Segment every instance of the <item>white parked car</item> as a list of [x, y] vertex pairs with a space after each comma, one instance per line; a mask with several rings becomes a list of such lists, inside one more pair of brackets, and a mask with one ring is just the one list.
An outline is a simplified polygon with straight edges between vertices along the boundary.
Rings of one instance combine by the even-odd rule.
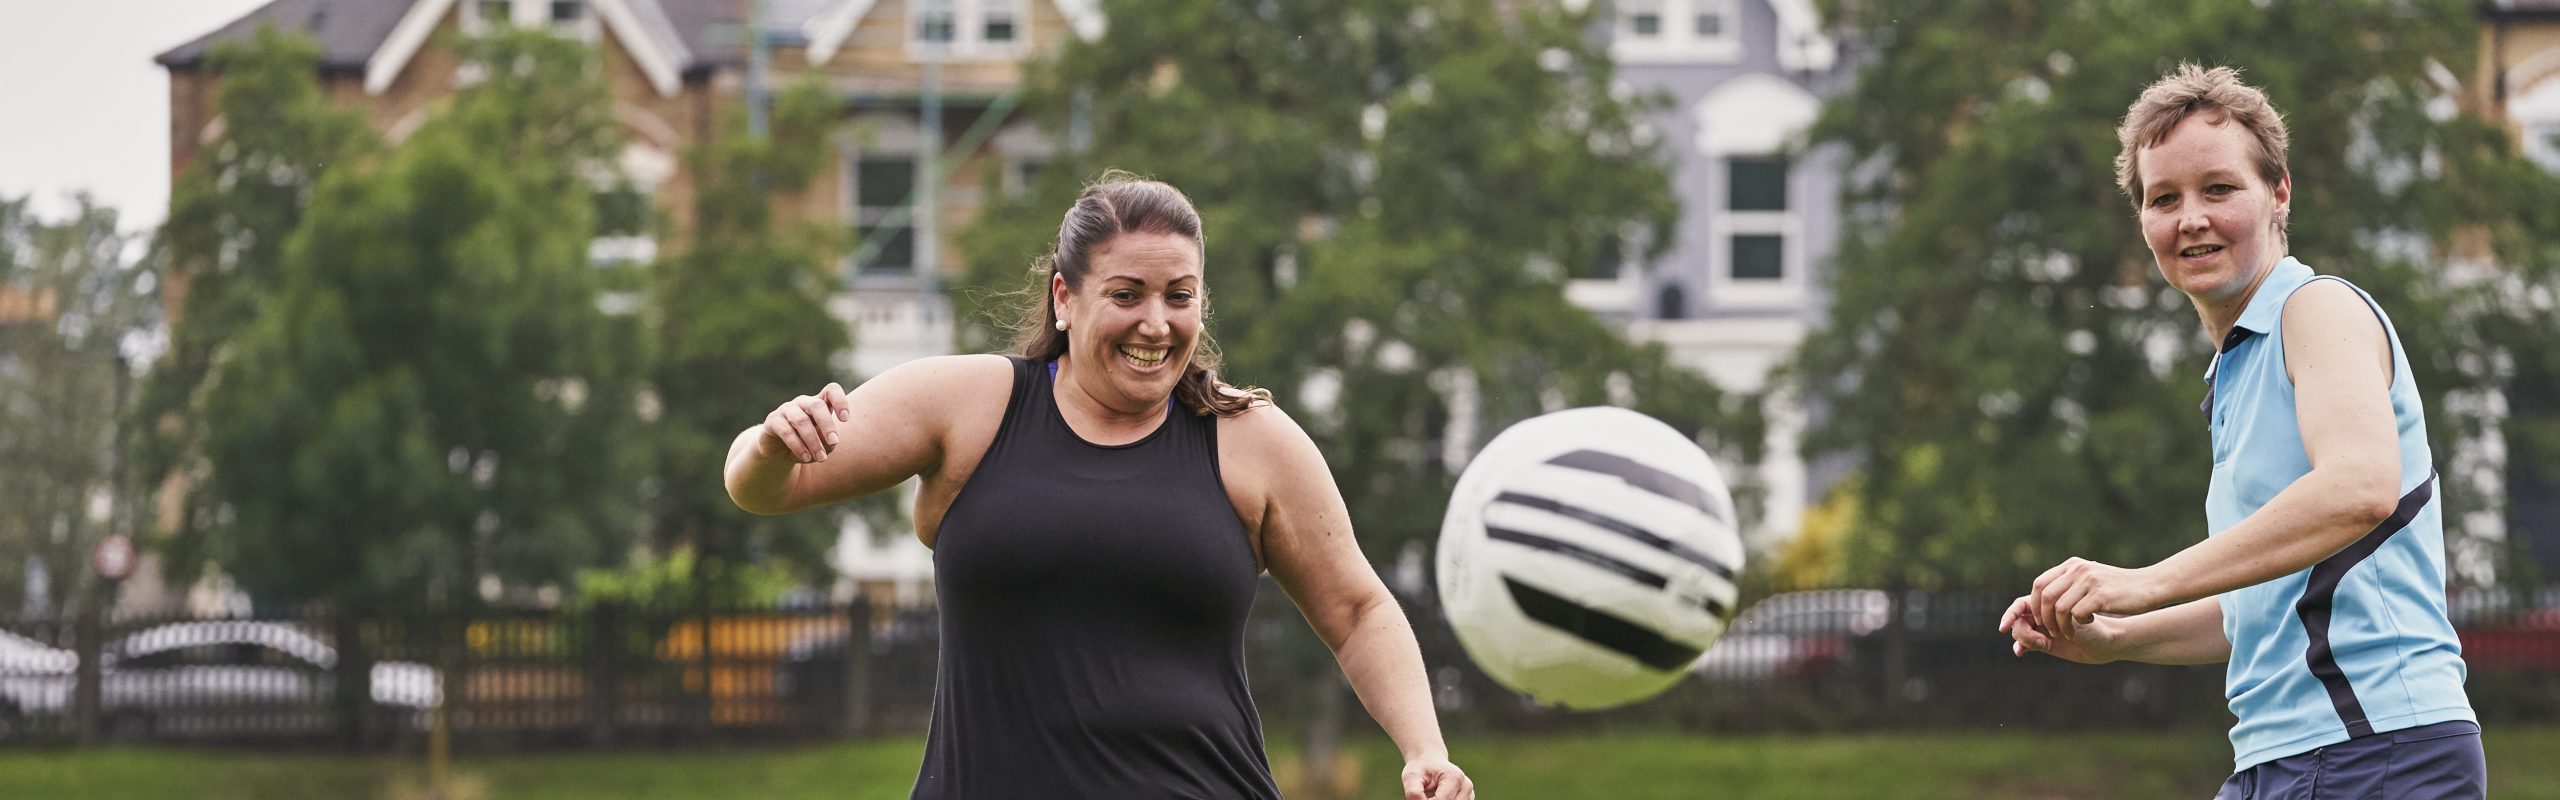
[[77, 655], [69, 650], [53, 647], [11, 632], [0, 630], [0, 743], [22, 737], [35, 720], [57, 717], [68, 709], [77, 663]]
[[[285, 623], [253, 621], [178, 622], [142, 630], [110, 645], [102, 659], [101, 706], [109, 736], [129, 740], [162, 736], [323, 734], [330, 731], [337, 652], [319, 639]], [[372, 665], [370, 694], [379, 721], [394, 729], [423, 730], [441, 697], [439, 677], [431, 667], [411, 662], [383, 661]]]
[[1876, 590], [1820, 590], [1775, 594], [1749, 607], [1693, 667], [1693, 671], [1712, 683], [1753, 684], [1789, 679], [1819, 679], [1840, 667], [1851, 640], [1881, 630], [1889, 619], [1891, 605], [1886, 593]]

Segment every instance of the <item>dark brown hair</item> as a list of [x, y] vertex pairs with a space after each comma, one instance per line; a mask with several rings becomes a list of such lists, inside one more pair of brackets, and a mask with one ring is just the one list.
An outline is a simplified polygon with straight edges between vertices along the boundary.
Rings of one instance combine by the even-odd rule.
[[[1025, 301], [1015, 322], [1011, 355], [1034, 360], [1053, 360], [1068, 351], [1068, 334], [1055, 328], [1056, 318], [1050, 295], [1051, 275], [1062, 276], [1069, 289], [1079, 288], [1090, 269], [1090, 256], [1112, 238], [1123, 233], [1180, 234], [1205, 250], [1200, 215], [1186, 196], [1173, 186], [1114, 169], [1105, 172], [1087, 186], [1064, 217], [1050, 253], [1037, 259], [1030, 270], [1031, 283], [1020, 299]], [[1217, 377], [1221, 357], [1206, 327], [1208, 294], [1201, 292], [1203, 323], [1173, 397], [1197, 415], [1238, 416], [1257, 402], [1271, 402], [1266, 390], [1230, 386]]]

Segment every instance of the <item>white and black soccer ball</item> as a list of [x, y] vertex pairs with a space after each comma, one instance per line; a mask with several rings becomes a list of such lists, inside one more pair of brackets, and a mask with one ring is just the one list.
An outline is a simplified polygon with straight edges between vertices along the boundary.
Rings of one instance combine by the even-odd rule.
[[1673, 427], [1632, 410], [1596, 406], [1552, 413], [1520, 422], [1493, 438], [1461, 474], [1446, 513], [1437, 552], [1437, 583], [1444, 608], [1465, 650], [1484, 671], [1506, 686], [1545, 702], [1578, 709], [1606, 708], [1653, 697], [1676, 683], [1725, 630], [1734, 614], [1744, 553], [1727, 484], [1707, 454]]

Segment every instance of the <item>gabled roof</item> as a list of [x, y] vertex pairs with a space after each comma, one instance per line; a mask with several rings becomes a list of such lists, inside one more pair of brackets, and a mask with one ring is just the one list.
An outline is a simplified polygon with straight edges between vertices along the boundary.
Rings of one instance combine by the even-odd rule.
[[[456, 4], [457, 0], [274, 0], [238, 20], [160, 55], [155, 61], [170, 68], [196, 68], [217, 44], [250, 38], [261, 26], [308, 32], [321, 41], [323, 68], [363, 69], [368, 93], [385, 91]], [[738, 17], [736, 0], [586, 0], [591, 11], [637, 61], [653, 87], [664, 96], [679, 91], [682, 73], [713, 63], [735, 63], [743, 38], [735, 33]]]
[[[741, 0], [654, 0], [692, 60], [685, 66], [688, 71], [712, 65], [744, 64], [744, 39], [734, 34], [743, 22], [744, 4]], [[768, 0], [768, 9], [774, 4]], [[768, 31], [774, 27], [768, 22]]]
[[305, 32], [320, 40], [323, 67], [361, 68], [400, 20], [412, 0], [276, 0], [212, 32], [160, 54], [154, 61], [167, 67], [198, 67], [218, 43], [251, 38], [260, 27], [273, 26], [280, 30]]
[[[820, 10], [809, 16], [800, 30], [807, 38], [807, 61], [814, 65], [824, 64], [840, 49], [875, 5], [875, 0], [820, 0], [823, 4]], [[1072, 30], [1081, 38], [1091, 40], [1102, 35], [1107, 27], [1098, 0], [1047, 0], [1068, 22]], [[809, 0], [777, 0], [777, 4], [806, 5]]]
[[[680, 89], [681, 75], [690, 60], [690, 53], [656, 0], [587, 0], [589, 9], [614, 33], [661, 96], [672, 96]], [[366, 65], [365, 89], [377, 94], [387, 89], [445, 16], [450, 13], [457, 0], [408, 0], [409, 6], [392, 34], [372, 53]], [[373, 2], [377, 0], [351, 0], [355, 2]]]

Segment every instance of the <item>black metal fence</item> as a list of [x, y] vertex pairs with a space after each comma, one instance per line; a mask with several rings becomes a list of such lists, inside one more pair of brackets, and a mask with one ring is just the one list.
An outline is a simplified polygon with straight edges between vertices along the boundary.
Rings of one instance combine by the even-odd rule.
[[[1527, 702], [1476, 669], [1436, 614], [1415, 615], [1445, 721], [1480, 730], [1521, 731], [1643, 727], [1709, 732], [1820, 731], [1989, 728], [2076, 730], [2228, 725], [2221, 665], [2075, 664], [2041, 654], [2015, 655], [1996, 622], [2014, 596], [1977, 593], [1911, 593], [1897, 600], [1881, 590], [1838, 590], [1775, 595], [1753, 604], [1694, 668], [1693, 675], [1655, 699], [1604, 712], [1568, 712]], [[2466, 691], [2485, 721], [2560, 723], [2560, 591], [2548, 591], [2532, 603], [2512, 604], [2487, 596], [2456, 604], [2454, 614], [2469, 669]]]
[[[826, 607], [685, 609], [620, 606], [344, 619], [319, 615], [246, 620], [161, 617], [110, 620], [99, 627], [93, 702], [81, 702], [78, 626], [56, 619], [0, 620], [0, 743], [126, 740], [418, 747], [442, 711], [456, 747], [468, 750], [659, 745], [921, 732], [930, 712], [938, 632], [931, 609], [875, 607], [858, 603]], [[1683, 681], [1659, 698], [1606, 712], [1572, 712], [1532, 703], [1477, 671], [1426, 597], [1409, 602], [1445, 725], [1454, 730], [1524, 732], [1633, 728], [1734, 732], [2017, 726], [2052, 730], [2224, 723], [2220, 668], [2067, 664], [2045, 656], [2013, 657], [1994, 625], [2007, 596], [1912, 593], [1898, 602], [1878, 591], [1831, 591], [1778, 595], [1753, 605]], [[2492, 720], [2560, 721], [2560, 605], [2476, 606], [2460, 615], [2475, 707]], [[1349, 714], [1361, 729], [1332, 660], [1280, 592], [1266, 590], [1256, 608], [1246, 645], [1257, 704], [1277, 736]]]
[[[929, 712], [936, 641], [931, 610], [878, 608], [860, 602], [832, 607], [683, 609], [604, 606], [573, 610], [492, 610], [472, 614], [368, 617], [350, 622], [319, 615], [242, 620], [153, 617], [114, 620], [102, 627], [90, 739], [402, 745], [423, 741], [442, 710], [456, 746], [475, 749], [687, 743], [746, 738], [818, 737], [920, 729]], [[82, 739], [76, 625], [52, 620], [26, 620], [4, 626], [14, 639], [0, 641], [0, 740], [71, 741]], [[350, 638], [363, 644], [352, 651], [335, 645]]]

